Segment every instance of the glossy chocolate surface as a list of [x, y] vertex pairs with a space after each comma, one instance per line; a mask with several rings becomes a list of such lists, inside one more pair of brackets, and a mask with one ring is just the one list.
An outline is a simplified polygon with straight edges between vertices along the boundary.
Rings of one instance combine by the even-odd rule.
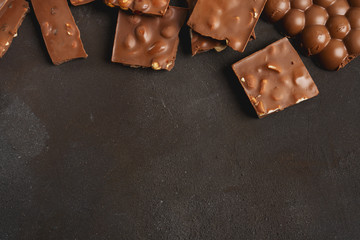
[[54, 64], [58, 65], [76, 58], [88, 58], [80, 38], [80, 33], [68, 6], [67, 0], [31, 0], [33, 8], [41, 28], [42, 34], [49, 54]]
[[75, 6], [83, 5], [94, 1], [96, 0], [70, 0], [71, 4]]
[[257, 113], [260, 118], [275, 112], [279, 111], [313, 97], [319, 94], [317, 87], [296, 51], [286, 37], [265, 48], [234, 64], [233, 69]]
[[23, 0], [10, 0], [2, 7], [1, 11], [4, 11], [0, 17], [0, 58], [2, 58], [10, 46], [13, 40], [13, 38], [17, 36], [17, 32], [19, 28], [22, 23], [25, 16], [29, 9], [29, 5], [27, 1]]
[[187, 24], [194, 30], [204, 36], [207, 36], [219, 40], [226, 40], [228, 46], [237, 51], [243, 52], [250, 38], [256, 24], [265, 4], [265, 0], [252, 1], [244, 0], [220, 0], [214, 1], [202, 0], [198, 0]]
[[293, 36], [300, 35], [301, 43], [309, 55], [315, 55], [323, 67], [329, 70], [337, 70], [343, 67], [349, 62], [360, 54], [360, 2], [357, 0], [347, 1], [349, 0], [316, 0], [312, 1], [306, 0], [269, 0], [265, 8], [265, 12], [270, 19], [275, 22], [281, 20], [285, 30], [289, 36]]
[[169, 71], [175, 66], [175, 60], [179, 42], [179, 33], [181, 28], [184, 23], [187, 12], [188, 9], [176, 7], [170, 7], [163, 17], [154, 16], [136, 15], [128, 13], [122, 10], [119, 10], [117, 25], [113, 49], [112, 61], [135, 67], [151, 67], [155, 70], [165, 69]]
[[106, 4], [111, 7], [115, 7], [116, 6], [122, 8], [123, 10], [127, 10], [129, 9], [134, 12], [153, 15], [164, 16], [168, 8], [170, 1], [171, 0], [104, 0], [105, 4]]

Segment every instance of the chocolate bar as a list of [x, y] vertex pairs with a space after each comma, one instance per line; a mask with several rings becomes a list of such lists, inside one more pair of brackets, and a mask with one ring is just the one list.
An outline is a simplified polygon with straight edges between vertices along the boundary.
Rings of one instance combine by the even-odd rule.
[[10, 0], [5, 3], [1, 8], [2, 15], [0, 17], [0, 57], [1, 59], [10, 46], [13, 39], [17, 34], [18, 29], [22, 23], [25, 16], [29, 9], [29, 5], [27, 1], [23, 0]]
[[128, 10], [129, 9], [134, 12], [137, 13], [141, 13], [145, 14], [163, 16], [166, 12], [168, 8], [170, 1], [171, 0], [104, 0], [105, 4], [106, 4], [111, 7], [115, 7], [115, 6], [119, 7], [124, 10]]
[[66, 0], [31, 0], [33, 8], [41, 28], [42, 34], [49, 54], [54, 64], [58, 65], [76, 58], [87, 58], [87, 55], [83, 47], [79, 30], [70, 11], [68, 4]]
[[75, 6], [83, 5], [94, 1], [96, 0], [70, 0], [71, 4]]
[[232, 67], [240, 82], [251, 102], [259, 118], [264, 117], [274, 112], [279, 111], [313, 97], [318, 95], [318, 89], [299, 56], [286, 37], [234, 64]]
[[134, 15], [120, 10], [118, 16], [117, 25], [113, 49], [112, 61], [115, 62], [134, 67], [151, 67], [155, 70], [165, 69], [169, 71], [174, 67], [179, 40], [178, 34], [186, 18], [187, 10], [183, 8], [175, 7], [170, 7], [163, 17], [141, 15]]
[[337, 70], [343, 67], [353, 59], [360, 55], [360, 0], [318, 0], [310, 1], [292, 0], [269, 0], [265, 8], [265, 12], [271, 21], [276, 22], [281, 20], [285, 31], [288, 36], [294, 36], [298, 35], [302, 46], [305, 48], [308, 55], [316, 55], [316, 57], [324, 68], [330, 70]]
[[225, 40], [227, 45], [237, 51], [243, 52], [249, 40], [266, 2], [266, 0], [259, 0], [255, 1], [251, 0], [219, 0], [215, 1], [203, 0], [198, 0], [190, 17], [187, 24], [195, 31], [204, 36], [207, 36], [219, 40]]

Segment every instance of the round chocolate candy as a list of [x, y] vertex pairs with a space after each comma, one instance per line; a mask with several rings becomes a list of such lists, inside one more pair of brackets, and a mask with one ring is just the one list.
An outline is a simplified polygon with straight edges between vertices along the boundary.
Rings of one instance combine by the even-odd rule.
[[316, 4], [325, 8], [326, 8], [332, 5], [336, 0], [313, 0], [314, 2], [314, 4]]
[[342, 40], [335, 39], [331, 39], [331, 40], [327, 46], [317, 55], [320, 62], [323, 66], [325, 68], [329, 70], [336, 70], [340, 68], [345, 62], [345, 60], [348, 55], [348, 54], [347, 50]]
[[304, 28], [305, 26], [305, 14], [303, 11], [296, 9], [291, 9], [285, 16], [283, 19], [283, 25], [285, 29], [290, 36], [294, 36], [301, 32]]
[[285, 15], [290, 9], [290, 0], [268, 0], [266, 5], [264, 11], [271, 21], [276, 22], [278, 21], [285, 16]]
[[306, 22], [306, 26], [313, 25], [325, 25], [327, 20], [328, 20], [329, 16], [325, 8], [322, 7], [318, 5], [312, 5], [311, 7], [306, 10], [305, 14]]
[[348, 50], [349, 54], [354, 55], [360, 55], [360, 29], [356, 29], [351, 30], [347, 37], [344, 40], [346, 46]]
[[349, 9], [350, 8], [349, 4], [347, 0], [337, 0], [336, 2], [329, 7], [327, 9], [329, 15], [332, 16], [341, 15], [345, 15]]
[[291, 6], [293, 9], [297, 9], [305, 11], [307, 9], [312, 5], [312, 0], [292, 0], [291, 2]]
[[334, 16], [329, 19], [326, 25], [329, 30], [330, 34], [333, 38], [342, 39], [346, 37], [346, 36], [349, 32], [351, 28], [348, 20], [345, 16], [337, 15], [339, 16]]
[[354, 7], [352, 8], [348, 11], [346, 15], [349, 21], [352, 28], [360, 28], [360, 8]]
[[303, 30], [301, 35], [303, 46], [307, 51], [309, 55], [312, 55], [317, 54], [323, 50], [327, 45], [330, 42], [331, 38], [329, 33], [326, 27], [322, 25], [315, 25], [311, 26], [308, 26]]

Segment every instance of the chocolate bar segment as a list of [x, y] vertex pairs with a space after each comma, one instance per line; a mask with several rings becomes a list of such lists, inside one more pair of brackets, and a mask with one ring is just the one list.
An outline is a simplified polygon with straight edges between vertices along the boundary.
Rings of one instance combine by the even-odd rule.
[[195, 31], [204, 36], [207, 36], [219, 40], [226, 40], [227, 45], [240, 52], [243, 52], [249, 40], [257, 22], [267, 0], [215, 0], [211, 1], [207, 0], [198, 0], [188, 21], [188, 25]]
[[232, 67], [258, 115], [259, 119], [263, 117], [316, 96], [319, 92], [315, 84], [299, 56], [286, 37], [280, 40], [236, 63]]
[[174, 66], [179, 40], [178, 34], [186, 18], [187, 10], [183, 8], [175, 7], [170, 7], [163, 17], [140, 15], [134, 15], [120, 10], [119, 13], [113, 49], [112, 61], [115, 62], [134, 67], [151, 67], [155, 70], [165, 69], [170, 71]]
[[42, 34], [49, 54], [54, 64], [58, 65], [76, 58], [86, 58], [87, 56], [82, 43], [79, 30], [70, 11], [68, 4], [66, 0], [31, 0], [33, 8], [41, 28]]
[[124, 10], [128, 10], [129, 9], [134, 12], [137, 13], [141, 13], [145, 14], [161, 16], [165, 15], [166, 12], [169, 6], [170, 0], [104, 0], [105, 4], [106, 4], [111, 7], [113, 7], [117, 6]]
[[96, 0], [70, 0], [71, 4], [75, 6], [83, 5], [94, 1]]
[[312, 1], [296, 0], [268, 0], [264, 11], [271, 21], [276, 22], [281, 20], [285, 31], [288, 36], [299, 36], [302, 45], [305, 49], [308, 55], [315, 55], [323, 67], [329, 70], [337, 70], [343, 67], [353, 59], [360, 55], [360, 0], [316, 0]]
[[13, 39], [17, 34], [18, 29], [22, 23], [25, 16], [29, 9], [29, 5], [27, 1], [23, 0], [10, 0], [3, 6], [2, 10], [3, 12], [0, 18], [0, 57], [1, 59], [10, 46]]

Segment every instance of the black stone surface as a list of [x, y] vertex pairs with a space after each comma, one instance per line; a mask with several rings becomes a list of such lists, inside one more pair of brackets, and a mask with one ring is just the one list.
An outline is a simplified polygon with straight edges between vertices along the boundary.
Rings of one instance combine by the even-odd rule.
[[308, 57], [302, 57], [321, 93], [318, 97], [261, 120], [258, 119], [231, 69], [231, 64], [281, 38], [273, 25], [261, 20], [256, 28], [257, 40], [250, 42], [244, 55], [228, 49], [223, 53], [208, 52], [192, 58], [187, 28], [181, 32], [181, 42], [175, 68], [170, 72], [156, 72], [145, 69], [133, 69], [110, 62], [116, 19], [116, 10], [107, 8], [99, 1], [88, 5], [71, 8], [81, 33], [89, 58], [70, 62], [59, 66], [52, 65], [42, 39], [39, 27], [32, 12], [27, 17], [12, 45], [0, 64], [0, 239], [171, 239], [352, 239], [359, 239], [360, 233], [360, 81], [360, 58], [354, 61], [338, 72], [328, 72], [319, 68]]

